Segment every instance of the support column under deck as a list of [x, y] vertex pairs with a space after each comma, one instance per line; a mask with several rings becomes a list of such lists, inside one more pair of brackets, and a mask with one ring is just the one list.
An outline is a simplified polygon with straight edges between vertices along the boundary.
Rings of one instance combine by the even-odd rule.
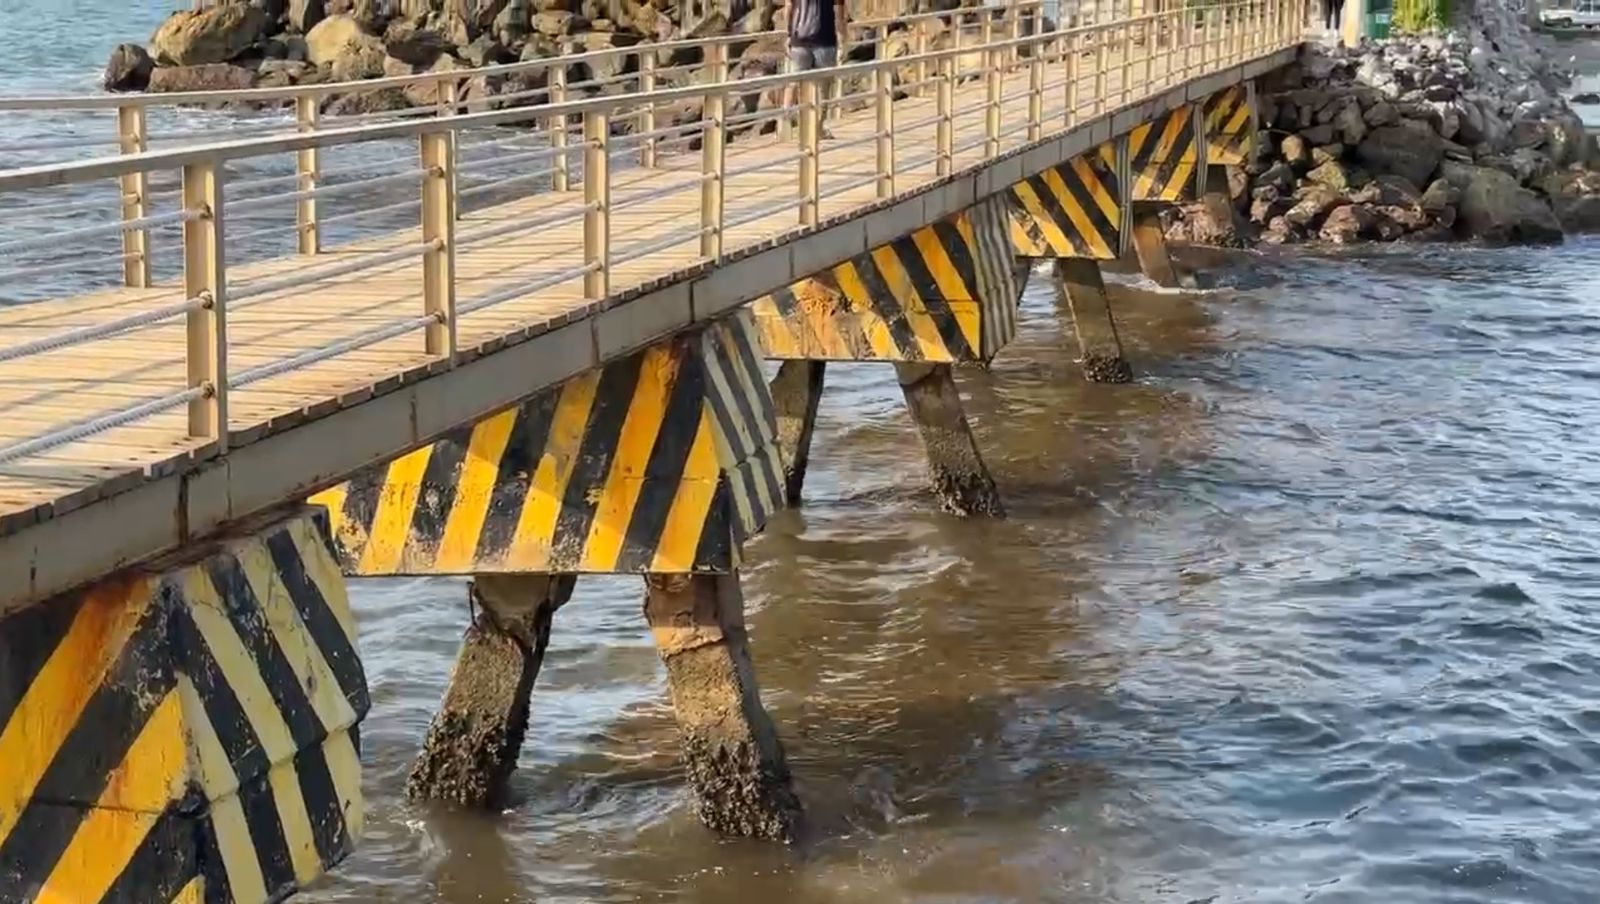
[[985, 465], [963, 410], [951, 366], [947, 364], [896, 363], [897, 375], [908, 406], [925, 444], [933, 489], [944, 511], [963, 517], [978, 516], [1004, 517], [1004, 510], [996, 486]]
[[573, 575], [521, 574], [479, 574], [468, 588], [474, 607], [473, 621], [466, 633], [448, 689], [428, 731], [422, 751], [409, 776], [406, 788], [408, 798], [441, 800], [474, 807], [492, 806], [501, 798], [516, 763], [528, 725], [531, 692], [547, 646], [554, 612], [570, 599], [576, 581]]
[[738, 573], [647, 575], [644, 609], [659, 654], [665, 664], [681, 738], [686, 769], [696, 795], [696, 813], [705, 825], [724, 834], [790, 842], [795, 837], [802, 813], [776, 729], [760, 701], [744, 623], [743, 602]]
[[821, 360], [785, 360], [770, 385], [776, 419], [777, 437], [784, 468], [784, 484], [787, 505], [794, 506], [800, 505], [815, 422], [825, 380], [826, 362]]
[[1173, 261], [1166, 245], [1158, 210], [1137, 210], [1134, 215], [1131, 232], [1131, 242], [1142, 273], [1159, 287], [1193, 289], [1197, 286], [1193, 275], [1180, 270]]
[[1054, 263], [1059, 307], [1070, 311], [1080, 344], [1082, 364], [1086, 378], [1093, 382], [1114, 383], [1132, 382], [1132, 370], [1124, 356], [1098, 264], [1093, 260], [1058, 258]]

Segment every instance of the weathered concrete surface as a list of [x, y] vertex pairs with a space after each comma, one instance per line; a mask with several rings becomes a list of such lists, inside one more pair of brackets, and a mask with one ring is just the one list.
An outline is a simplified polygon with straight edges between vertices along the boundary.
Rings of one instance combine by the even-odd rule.
[[1086, 378], [1093, 382], [1124, 383], [1132, 381], [1132, 370], [1124, 356], [1098, 264], [1092, 260], [1059, 258], [1054, 262], [1059, 306], [1070, 311], [1080, 345], [1083, 366]]
[[548, 643], [553, 613], [569, 600], [576, 582], [573, 575], [514, 574], [496, 575], [477, 575], [469, 591], [474, 604], [473, 622], [466, 633], [449, 686], [426, 737], [423, 750], [409, 776], [406, 789], [408, 798], [447, 801], [471, 807], [492, 806], [501, 798], [524, 739], [528, 722], [531, 690]]
[[802, 813], [776, 729], [761, 703], [749, 649], [738, 574], [718, 575], [648, 575], [644, 610], [659, 654], [665, 664], [681, 738], [686, 769], [696, 796], [696, 814], [708, 828], [729, 835], [786, 841], [794, 839]]
[[1131, 245], [1142, 273], [1159, 287], [1194, 289], [1197, 283], [1192, 274], [1181, 270], [1173, 261], [1167, 248], [1159, 211], [1154, 209], [1135, 209], [1131, 232]]
[[777, 436], [784, 465], [784, 480], [787, 505], [795, 506], [800, 503], [817, 412], [824, 386], [826, 361], [789, 360], [783, 362], [770, 385], [777, 425]]
[[944, 511], [963, 517], [977, 516], [1004, 517], [1004, 510], [996, 486], [984, 463], [964, 413], [951, 366], [947, 364], [902, 363], [896, 365], [897, 375], [908, 406], [924, 441], [933, 488]]

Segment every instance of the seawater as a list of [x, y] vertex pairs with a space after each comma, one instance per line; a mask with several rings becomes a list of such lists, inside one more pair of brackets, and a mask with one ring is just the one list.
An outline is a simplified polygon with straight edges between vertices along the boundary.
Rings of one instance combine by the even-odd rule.
[[[1113, 290], [1137, 384], [1086, 385], [1072, 361], [1076, 346], [1041, 274], [1025, 294], [1019, 336], [989, 371], [960, 374], [965, 404], [1012, 515], [999, 523], [940, 517], [924, 491], [920, 448], [889, 370], [868, 365], [830, 367], [805, 507], [778, 517], [752, 546], [744, 578], [762, 693], [787, 746], [815, 836], [796, 848], [715, 839], [690, 816], [662, 676], [641, 619], [637, 579], [585, 579], [556, 623], [510, 805], [487, 815], [406, 803], [400, 789], [446, 680], [468, 612], [460, 580], [353, 581], [374, 708], [362, 734], [369, 822], [361, 851], [303, 899], [326, 902], [1171, 902], [1593, 902], [1600, 876], [1600, 406], [1600, 241], [1578, 238], [1559, 248], [1394, 247], [1341, 254], [1267, 253], [1206, 261], [1223, 288], [1197, 295], [1156, 292], [1128, 277]], [[0, 0], [0, 94], [91, 90], [111, 44], [144, 37], [174, 4]], [[0, 144], [24, 140], [38, 125], [4, 118]]]

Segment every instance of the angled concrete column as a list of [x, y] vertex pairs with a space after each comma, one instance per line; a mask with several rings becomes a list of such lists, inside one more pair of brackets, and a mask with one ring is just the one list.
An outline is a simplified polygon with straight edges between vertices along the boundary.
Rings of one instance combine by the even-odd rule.
[[1079, 340], [1085, 377], [1094, 382], [1123, 383], [1132, 381], [1132, 371], [1124, 356], [1098, 264], [1091, 260], [1059, 258], [1054, 262], [1059, 306], [1070, 311]]
[[467, 630], [447, 692], [430, 726], [421, 755], [410, 773], [406, 789], [409, 798], [442, 800], [475, 807], [491, 806], [501, 797], [518, 757], [528, 723], [531, 690], [548, 643], [553, 613], [570, 599], [576, 580], [572, 575], [519, 574], [478, 574], [469, 590], [473, 604], [473, 623]]
[[710, 828], [731, 835], [786, 841], [793, 840], [802, 814], [779, 738], [761, 703], [749, 650], [738, 574], [648, 575], [644, 612], [666, 670], [680, 732], [687, 772], [695, 791], [697, 816]]
[[1153, 282], [1164, 288], [1194, 289], [1197, 285], [1192, 275], [1178, 268], [1172, 260], [1168, 251], [1161, 226], [1159, 211], [1147, 209], [1135, 211], [1131, 232], [1132, 244], [1142, 273]]
[[897, 375], [909, 409], [924, 441], [933, 488], [944, 511], [963, 517], [976, 516], [1004, 517], [1004, 511], [996, 486], [983, 461], [964, 413], [950, 364], [898, 363]]
[[800, 504], [815, 421], [824, 385], [826, 362], [819, 360], [787, 360], [782, 363], [770, 386], [776, 420], [777, 433], [784, 469], [784, 483], [787, 505], [794, 506]]

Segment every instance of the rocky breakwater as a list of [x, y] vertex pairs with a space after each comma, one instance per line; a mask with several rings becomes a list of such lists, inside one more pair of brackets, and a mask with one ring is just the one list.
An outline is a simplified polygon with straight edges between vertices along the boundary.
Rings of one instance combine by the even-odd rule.
[[1600, 229], [1600, 175], [1589, 168], [1600, 163], [1596, 145], [1559, 93], [1571, 77], [1548, 61], [1515, 23], [1481, 23], [1450, 33], [1369, 43], [1357, 50], [1310, 46], [1298, 63], [1262, 82], [1257, 162], [1227, 169], [1227, 188], [1168, 214], [1168, 238], [1196, 243], [1230, 245], [1416, 240], [1476, 239], [1491, 243], [1560, 242], [1564, 232]]
[[[340, 82], [431, 72], [439, 73], [726, 32], [757, 32], [773, 28], [774, 3], [757, 0], [733, 23], [715, 14], [685, 29], [680, 19], [683, 4], [672, 0], [220, 0], [202, 8], [176, 12], [157, 29], [147, 45], [122, 44], [112, 52], [103, 80], [109, 90], [165, 92], [277, 87]], [[328, 98], [331, 113], [345, 113], [432, 106], [440, 100], [433, 82], [397, 88], [353, 92]], [[541, 69], [524, 76], [469, 78], [463, 85], [462, 101], [473, 107], [502, 106], [497, 96], [522, 93], [516, 103], [530, 103], [527, 92], [544, 86], [546, 76]], [[621, 54], [575, 66], [569, 76], [574, 82], [607, 80], [637, 66], [631, 54]], [[698, 61], [674, 58], [661, 61], [665, 67]], [[590, 90], [623, 90], [623, 86], [603, 86]], [[662, 78], [665, 87], [680, 79]]]

